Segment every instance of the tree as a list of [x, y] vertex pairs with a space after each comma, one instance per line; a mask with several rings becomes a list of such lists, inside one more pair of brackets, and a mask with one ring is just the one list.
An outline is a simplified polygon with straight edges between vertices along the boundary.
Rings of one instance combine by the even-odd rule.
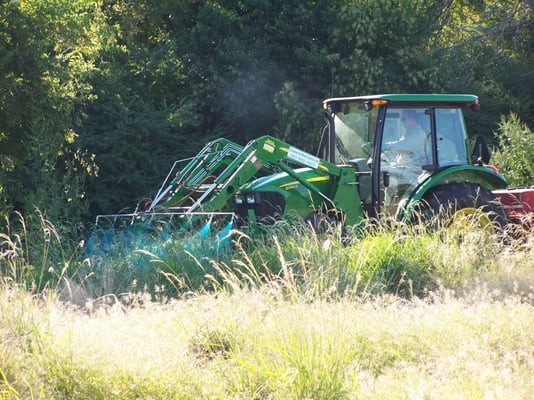
[[99, 175], [90, 179], [87, 186], [87, 195], [92, 214], [113, 213], [130, 206], [135, 208], [135, 199], [152, 196], [174, 161], [191, 155], [203, 144], [205, 136], [199, 132], [202, 123], [190, 77], [186, 76], [183, 57], [177, 54], [175, 44], [167, 36], [167, 18], [162, 18], [150, 2], [119, 1], [105, 1], [103, 8], [108, 25], [112, 31], [112, 38], [102, 47], [89, 80], [93, 88], [94, 98], [84, 109], [86, 117], [78, 127], [80, 143], [87, 152], [95, 155], [95, 160], [99, 167]]
[[526, 123], [522, 122], [516, 114], [512, 113], [506, 116], [502, 116], [499, 124], [499, 128], [495, 134], [497, 138], [499, 146], [494, 153], [493, 162], [507, 179], [510, 186], [531, 186], [534, 181], [534, 132], [528, 127]]
[[534, 9], [532, 0], [503, 0], [488, 2], [475, 0], [467, 1], [448, 0], [443, 2], [440, 26], [436, 33], [432, 48], [438, 59], [443, 61], [439, 64], [439, 73], [450, 80], [446, 87], [448, 91], [457, 92], [472, 91], [481, 97], [484, 112], [470, 119], [474, 130], [492, 140], [491, 134], [497, 127], [501, 113], [506, 115], [513, 111], [524, 121], [532, 125], [534, 118], [534, 101], [531, 94], [534, 90], [533, 72], [534, 68], [534, 60], [532, 56], [534, 41]]
[[[68, 204], [73, 202], [80, 207], [83, 195], [83, 185], [74, 189], [72, 181], [57, 178], [88, 172], [83, 167], [86, 162], [73, 144], [77, 134], [72, 130], [77, 108], [90, 98], [90, 88], [83, 79], [85, 71], [90, 70], [95, 41], [99, 43], [95, 31], [96, 0], [43, 0], [37, 1], [21, 0], [4, 2], [0, 6], [0, 74], [3, 78], [0, 82], [0, 182], [4, 198], [3, 213], [14, 207], [23, 212], [33, 211], [33, 207], [46, 208], [51, 214], [62, 215]], [[80, 160], [79, 165], [73, 160]]]

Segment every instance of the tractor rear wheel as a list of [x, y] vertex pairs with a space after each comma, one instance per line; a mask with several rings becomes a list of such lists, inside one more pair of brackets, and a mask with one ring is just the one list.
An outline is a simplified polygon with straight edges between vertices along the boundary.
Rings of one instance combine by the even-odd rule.
[[432, 227], [453, 227], [460, 229], [468, 224], [481, 229], [486, 229], [494, 231], [500, 231], [507, 225], [507, 218], [502, 206], [497, 200], [495, 195], [489, 190], [477, 184], [469, 183], [451, 183], [437, 186], [428, 191], [423, 197], [418, 206], [416, 215], [423, 223], [428, 224]]

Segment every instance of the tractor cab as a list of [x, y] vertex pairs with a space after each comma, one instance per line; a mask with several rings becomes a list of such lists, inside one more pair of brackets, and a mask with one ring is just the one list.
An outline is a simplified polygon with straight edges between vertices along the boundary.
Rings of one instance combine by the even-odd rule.
[[370, 217], [385, 216], [395, 216], [410, 199], [421, 184], [443, 169], [470, 164], [467, 145], [467, 136], [462, 112], [466, 109], [478, 109], [478, 98], [472, 95], [418, 95], [397, 94], [327, 99], [322, 103], [328, 122], [328, 145], [323, 147], [323, 157], [336, 164], [351, 165], [355, 168], [357, 185], [363, 208]]

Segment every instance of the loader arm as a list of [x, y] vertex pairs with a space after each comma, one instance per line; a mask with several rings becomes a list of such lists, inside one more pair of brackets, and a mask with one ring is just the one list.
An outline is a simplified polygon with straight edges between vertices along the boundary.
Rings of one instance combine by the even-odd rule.
[[[216, 175], [212, 182], [203, 184], [202, 188], [198, 187], [200, 194], [189, 207], [184, 207], [181, 211], [185, 213], [222, 211], [232, 199], [239, 188], [253, 179], [262, 171], [272, 172], [278, 170], [285, 172], [299, 183], [322, 198], [326, 204], [333, 208], [339, 206], [336, 197], [337, 189], [341, 177], [345, 177], [346, 184], [350, 185], [353, 174], [352, 168], [334, 165], [275, 138], [267, 135], [250, 141], [237, 156], [235, 151], [231, 152], [223, 159], [225, 168]], [[329, 193], [322, 193], [312, 184], [295, 172], [294, 167], [308, 167], [331, 180]], [[174, 192], [178, 193], [160, 205], [164, 208], [170, 208], [175, 205], [178, 197], [185, 193], [179, 188]], [[206, 163], [203, 161], [196, 166], [189, 169], [194, 172], [199, 172]], [[175, 183], [177, 187], [184, 186], [179, 179]], [[220, 167], [223, 162], [214, 162], [215, 166]], [[197, 178], [196, 183], [201, 183], [202, 179]], [[199, 178], [207, 174], [199, 173]], [[210, 174], [215, 169], [210, 168]]]

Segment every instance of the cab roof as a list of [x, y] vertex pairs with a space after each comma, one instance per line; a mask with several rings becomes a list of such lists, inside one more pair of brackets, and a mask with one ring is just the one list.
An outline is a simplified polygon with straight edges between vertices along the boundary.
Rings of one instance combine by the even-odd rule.
[[357, 102], [370, 102], [374, 100], [384, 100], [388, 103], [407, 103], [415, 105], [422, 104], [430, 104], [434, 103], [439, 104], [456, 105], [467, 106], [478, 103], [478, 98], [476, 95], [468, 94], [377, 94], [379, 95], [374, 95], [351, 97], [346, 97], [330, 98], [323, 101], [323, 105], [334, 103]]

